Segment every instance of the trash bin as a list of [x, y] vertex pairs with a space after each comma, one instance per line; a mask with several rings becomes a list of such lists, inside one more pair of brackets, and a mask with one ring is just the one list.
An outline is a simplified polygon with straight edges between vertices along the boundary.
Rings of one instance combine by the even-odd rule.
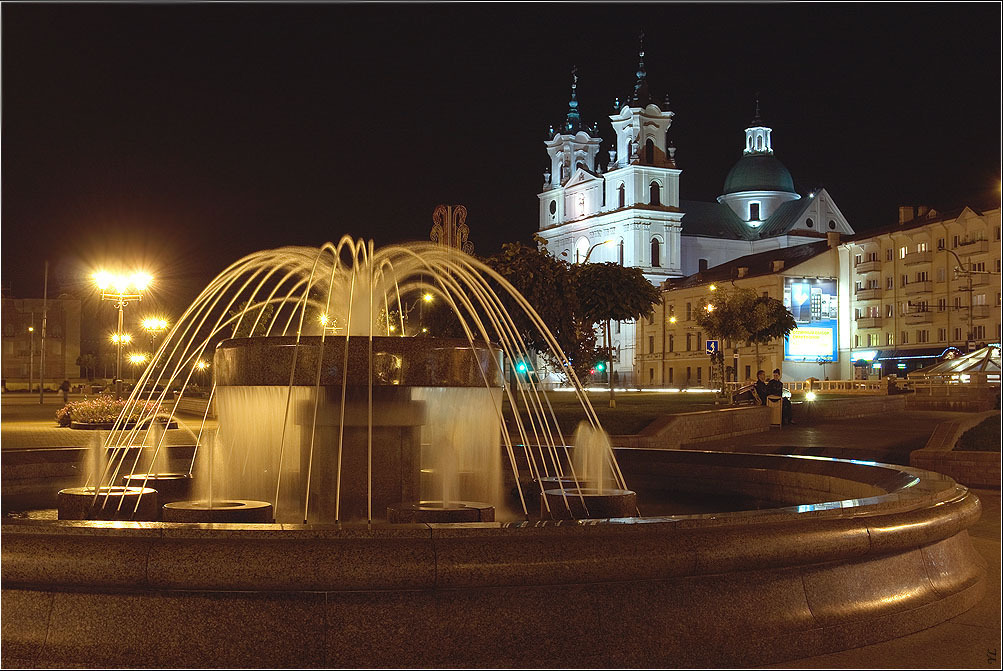
[[778, 426], [782, 424], [782, 413], [783, 405], [781, 396], [773, 395], [768, 395], [766, 406], [771, 410], [771, 425], [776, 425]]

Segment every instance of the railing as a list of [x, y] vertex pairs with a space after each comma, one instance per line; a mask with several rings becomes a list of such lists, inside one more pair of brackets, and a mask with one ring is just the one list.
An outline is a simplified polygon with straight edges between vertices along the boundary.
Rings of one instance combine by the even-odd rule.
[[868, 288], [866, 289], [862, 288], [855, 291], [854, 297], [858, 300], [873, 300], [881, 298], [881, 288]]
[[[886, 394], [888, 385], [887, 379], [880, 380], [816, 380], [810, 384], [806, 381], [791, 381], [783, 383], [784, 388], [792, 392], [813, 391], [817, 393], [851, 393], [874, 394]], [[725, 384], [729, 392], [734, 392], [747, 383], [729, 382]], [[899, 379], [899, 387], [903, 381]]]
[[927, 293], [932, 292], [933, 288], [933, 282], [928, 280], [922, 281], [912, 282], [904, 286], [904, 293], [908, 295], [910, 294]]
[[882, 324], [882, 317], [879, 316], [875, 317], [860, 317], [855, 320], [857, 328], [859, 329], [880, 328]]
[[917, 310], [907, 313], [906, 318], [907, 323], [911, 324], [932, 323], [933, 319], [933, 313], [929, 310]]
[[921, 263], [929, 263], [932, 259], [932, 251], [928, 250], [925, 251], [908, 253], [904, 258], [904, 265], [913, 265]]
[[987, 253], [990, 249], [988, 240], [979, 240], [975, 241], [961, 242], [956, 248], [959, 254], [972, 254]]
[[874, 260], [862, 261], [854, 266], [855, 269], [858, 274], [863, 274], [880, 271], [882, 261]]
[[973, 319], [985, 319], [991, 316], [991, 311], [993, 308], [987, 305], [976, 305], [971, 308], [972, 310], [972, 315]]

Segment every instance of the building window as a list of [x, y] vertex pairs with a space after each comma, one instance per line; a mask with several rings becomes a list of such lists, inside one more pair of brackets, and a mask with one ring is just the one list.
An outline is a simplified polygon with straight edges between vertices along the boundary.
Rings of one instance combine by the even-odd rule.
[[985, 325], [974, 325], [973, 339], [980, 340], [985, 339]]
[[901, 285], [899, 286], [905, 287], [908, 283], [908, 276], [907, 274], [903, 274], [902, 276], [901, 274]]
[[889, 276], [886, 279], [886, 289], [891, 290], [894, 288], [894, 281], [893, 277]]
[[751, 379], [751, 366], [747, 365], [746, 367], [745, 365], [745, 379], [747, 380]]
[[886, 317], [891, 318], [894, 316], [894, 308], [893, 304], [887, 304], [886, 307]]
[[960, 328], [955, 328], [954, 331], [954, 341], [959, 342], [962, 340], [962, 329]]
[[650, 194], [649, 204], [656, 206], [660, 205], [660, 187], [656, 181], [652, 181], [649, 186], [649, 190]]
[[854, 311], [854, 316], [855, 320], [859, 320], [860, 318], [861, 312], [860, 308], [855, 308]]
[[928, 281], [928, 271], [920, 271], [922, 272], [917, 272], [916, 279], [917, 282], [924, 282]]
[[806, 226], [806, 227], [811, 228], [814, 226], [814, 222], [811, 218], [807, 218], [805, 222]]
[[854, 265], [860, 265], [862, 261], [862, 254], [856, 254], [854, 258]]
[[888, 332], [884, 335], [886, 335], [885, 340], [885, 345], [888, 346], [894, 345], [893, 333]]
[[651, 241], [651, 267], [660, 267], [660, 244], [657, 238], [653, 238]]
[[917, 330], [917, 343], [925, 343], [929, 342], [929, 330]]
[[859, 280], [855, 282], [855, 292], [860, 292], [863, 287], [863, 282]]
[[645, 144], [645, 155], [646, 163], [653, 166], [654, 160], [654, 144], [653, 140], [649, 138]]
[[698, 385], [702, 384], [702, 367], [698, 367], [696, 368], [697, 378], [697, 383]]
[[893, 252], [892, 248], [888, 248], [887, 250], [886, 248], [886, 261], [890, 261], [893, 260]]
[[618, 207], [621, 208], [625, 207], [625, 186], [622, 182], [617, 189], [618, 193]]
[[696, 334], [696, 349], [699, 351], [703, 349], [702, 340], [702, 333], [698, 331]]
[[829, 229], [834, 230], [836, 229], [836, 224], [834, 220], [830, 220], [828, 223]]
[[937, 273], [937, 282], [944, 282], [946, 277], [945, 270], [944, 268], [938, 268]]
[[654, 340], [654, 336], [648, 336], [649, 352], [653, 354], [655, 350]]
[[692, 378], [692, 376], [691, 367], [687, 367], [686, 370], [686, 380], [687, 384], [689, 384]]
[[858, 335], [854, 335], [854, 347], [859, 347], [860, 345], [860, 336]]
[[956, 235], [954, 235], [952, 239], [952, 248], [956, 248], [959, 246], [960, 240], [960, 236]]
[[703, 258], [698, 260], [698, 271], [702, 272], [703, 271], [707, 270], [708, 266], [708, 260]]
[[619, 265], [624, 266], [624, 241], [620, 239], [618, 246], [618, 255]]
[[751, 221], [760, 221], [760, 202], [752, 202], [749, 206], [749, 215]]
[[668, 378], [668, 382], [673, 384], [674, 380], [674, 368], [670, 367], [668, 370], [669, 377]]
[[686, 306], [686, 320], [689, 321], [692, 319], [691, 303], [687, 303]]
[[946, 243], [945, 239], [943, 238], [939, 238], [937, 242], [937, 250], [941, 250], [945, 249]]
[[669, 334], [668, 339], [668, 351], [670, 352], [674, 352], [674, 335]]
[[906, 246], [901, 246], [899, 252], [899, 258], [903, 260], [906, 256], [908, 252], [908, 247]]
[[686, 337], [686, 350], [687, 352], [692, 350], [692, 334], [687, 334]]
[[938, 311], [941, 312], [946, 311], [947, 307], [947, 299], [942, 297], [938, 299]]
[[906, 331], [902, 331], [900, 335], [900, 344], [904, 345], [909, 343], [908, 342], [908, 336]]
[[654, 370], [653, 368], [649, 368], [649, 384], [654, 382]]
[[921, 242], [917, 244], [917, 252], [923, 252], [928, 251], [928, 243], [924, 242]]
[[954, 309], [959, 311], [962, 307], [962, 300], [960, 296], [955, 296], [954, 299]]
[[947, 338], [947, 328], [939, 328], [938, 333], [937, 342], [945, 342]]

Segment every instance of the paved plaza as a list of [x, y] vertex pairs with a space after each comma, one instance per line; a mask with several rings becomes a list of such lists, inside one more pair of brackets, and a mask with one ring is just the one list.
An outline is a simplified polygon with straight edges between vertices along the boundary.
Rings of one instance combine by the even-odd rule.
[[[1001, 521], [1000, 490], [976, 489], [983, 506], [982, 518], [969, 530], [975, 548], [986, 559], [988, 578], [985, 598], [965, 613], [932, 628], [886, 642], [831, 654], [778, 664], [771, 668], [1001, 668], [1000, 629]], [[700, 444], [699, 449], [771, 453], [789, 453], [874, 460], [907, 465], [910, 451], [921, 448], [938, 423], [959, 417], [959, 413], [931, 411], [906, 411], [900, 414], [819, 422], [804, 421], [767, 432]], [[41, 406], [36, 395], [5, 394], [0, 405], [0, 445], [3, 451], [44, 447], [79, 447], [91, 445], [103, 432], [81, 431], [57, 427], [53, 418], [62, 398], [49, 394]], [[192, 443], [188, 430], [197, 432], [201, 418], [191, 415], [178, 415], [179, 429], [168, 432], [169, 441], [176, 444]], [[208, 422], [206, 428], [215, 429], [215, 422]]]

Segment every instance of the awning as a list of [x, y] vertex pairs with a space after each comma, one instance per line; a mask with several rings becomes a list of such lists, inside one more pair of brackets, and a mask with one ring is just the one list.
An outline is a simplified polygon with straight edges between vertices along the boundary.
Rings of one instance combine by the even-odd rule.
[[914, 359], [943, 359], [953, 353], [956, 356], [962, 353], [957, 347], [942, 347], [881, 350], [875, 358], [875, 360], [880, 361]]

